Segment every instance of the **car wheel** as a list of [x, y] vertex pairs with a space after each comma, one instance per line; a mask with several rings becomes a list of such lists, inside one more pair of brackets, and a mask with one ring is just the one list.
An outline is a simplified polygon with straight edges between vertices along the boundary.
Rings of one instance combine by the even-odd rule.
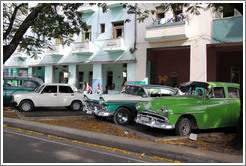
[[178, 121], [176, 125], [175, 130], [176, 135], [183, 136], [189, 135], [191, 131], [191, 123], [189, 119], [184, 117], [181, 117]]
[[25, 112], [29, 112], [33, 110], [34, 106], [32, 102], [28, 100], [25, 100], [21, 102], [19, 106], [19, 108], [20, 110]]
[[122, 108], [124, 107], [120, 108], [115, 112], [114, 117], [114, 122], [119, 125], [125, 125], [129, 123], [131, 117], [130, 114], [129, 110], [126, 108]]
[[77, 111], [81, 109], [82, 105], [83, 104], [79, 101], [73, 101], [71, 105], [70, 104], [70, 109], [73, 111]]

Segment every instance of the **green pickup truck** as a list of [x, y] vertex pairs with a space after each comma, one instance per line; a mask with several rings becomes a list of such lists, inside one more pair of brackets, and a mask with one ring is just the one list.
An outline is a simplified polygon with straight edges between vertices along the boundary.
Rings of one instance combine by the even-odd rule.
[[10, 103], [10, 102], [12, 99], [12, 95], [18, 93], [32, 92], [33, 91], [43, 83], [44, 82], [40, 79], [35, 77], [14, 76], [4, 76], [3, 79], [3, 103]]
[[205, 129], [226, 127], [235, 126], [237, 125], [237, 121], [240, 115], [240, 101], [239, 97], [240, 89], [239, 90], [240, 85], [235, 83], [211, 82], [186, 82], [180, 86], [180, 90], [184, 93], [178, 96], [173, 96], [162, 98], [153, 99], [148, 102], [136, 104], [136, 109], [138, 109], [138, 114], [135, 119], [136, 123], [137, 123], [155, 128], [166, 129], [174, 129], [177, 135], [187, 135], [191, 133], [191, 129]]

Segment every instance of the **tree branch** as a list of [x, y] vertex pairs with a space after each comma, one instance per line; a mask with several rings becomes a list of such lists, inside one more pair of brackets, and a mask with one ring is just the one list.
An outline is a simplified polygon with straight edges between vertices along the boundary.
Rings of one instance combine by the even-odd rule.
[[10, 19], [10, 22], [8, 27], [6, 31], [3, 35], [3, 39], [6, 40], [7, 37], [10, 33], [13, 27], [14, 22], [18, 11], [20, 8], [21, 7], [24, 5], [23, 3], [21, 4], [20, 5], [15, 7], [14, 11]]

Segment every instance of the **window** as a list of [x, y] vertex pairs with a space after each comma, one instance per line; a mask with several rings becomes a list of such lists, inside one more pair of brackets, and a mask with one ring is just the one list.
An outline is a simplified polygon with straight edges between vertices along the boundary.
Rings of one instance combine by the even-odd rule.
[[88, 26], [87, 29], [83, 29], [82, 36], [82, 41], [91, 41], [91, 26]]
[[42, 92], [43, 93], [57, 93], [57, 86], [46, 86]]
[[165, 22], [165, 14], [163, 8], [164, 7], [157, 7], [156, 9], [157, 11], [156, 18], [157, 19], [152, 21], [156, 21], [157, 24], [161, 24], [159, 23], [164, 24]]
[[101, 32], [101, 33], [105, 33], [105, 24], [100, 24]]
[[32, 81], [24, 81], [24, 87], [31, 88], [35, 88], [39, 86], [40, 85], [36, 82]]
[[59, 93], [73, 93], [73, 89], [72, 91], [71, 87], [67, 86], [59, 86]]
[[182, 16], [183, 9], [181, 5], [180, 7], [179, 7], [173, 12], [175, 20], [174, 21], [174, 22], [183, 21], [183, 14]]
[[113, 38], [119, 38], [124, 36], [124, 22], [123, 21], [121, 22], [113, 23]]
[[10, 87], [22, 87], [22, 80], [7, 80], [7, 86]]
[[230, 87], [228, 87], [228, 90], [229, 98], [239, 99], [240, 95], [239, 93], [239, 89]]
[[215, 87], [214, 89], [213, 87], [214, 98], [225, 98], [224, 88], [222, 87]]
[[55, 44], [58, 45], [58, 44], [62, 44], [63, 40], [62, 38], [56, 38], [55, 40]]

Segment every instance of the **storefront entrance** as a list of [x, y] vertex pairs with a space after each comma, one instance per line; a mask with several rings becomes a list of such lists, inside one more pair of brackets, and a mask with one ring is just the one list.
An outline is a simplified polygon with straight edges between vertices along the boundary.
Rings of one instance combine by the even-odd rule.
[[174, 47], [170, 48], [161, 48], [149, 49], [148, 52], [148, 71], [150, 82], [150, 84], [159, 84], [172, 86], [174, 87], [184, 82], [189, 81], [190, 75], [190, 47]]
[[230, 44], [220, 44], [208, 45], [207, 50], [208, 50], [207, 59], [207, 79], [208, 81], [229, 82], [239, 83], [244, 80], [243, 79], [243, 47], [242, 47], [239, 42], [238, 44], [233, 46]]

